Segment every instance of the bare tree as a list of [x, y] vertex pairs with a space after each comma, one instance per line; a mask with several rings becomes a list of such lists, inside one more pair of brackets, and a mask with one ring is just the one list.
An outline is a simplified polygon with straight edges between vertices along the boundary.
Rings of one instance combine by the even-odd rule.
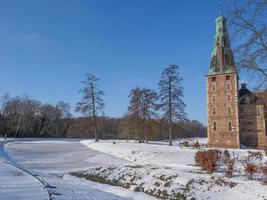
[[154, 90], [146, 88], [140, 90], [141, 99], [140, 104], [141, 102], [141, 107], [142, 125], [142, 130], [144, 134], [146, 143], [148, 143], [148, 124], [151, 118], [156, 115], [155, 111], [157, 108], [157, 99], [158, 95], [157, 94]]
[[98, 87], [97, 83], [99, 79], [94, 76], [95, 75], [90, 74], [86, 74], [86, 80], [82, 82], [84, 84], [84, 88], [79, 91], [82, 93], [82, 97], [80, 102], [78, 102], [76, 107], [76, 111], [80, 112], [85, 116], [93, 117], [94, 124], [95, 140], [96, 142], [99, 141], [98, 129], [97, 124], [97, 116], [101, 111], [103, 114], [104, 102], [102, 98], [104, 95], [103, 91], [101, 91]]
[[233, 39], [235, 48], [234, 49], [236, 60], [236, 64], [238, 68], [242, 70], [246, 70], [254, 77], [259, 78], [259, 88], [266, 88], [267, 78], [267, 12], [267, 0], [232, 0], [227, 4], [225, 9], [228, 16], [228, 22], [230, 29], [230, 35]]
[[121, 117], [119, 121], [118, 132], [118, 137], [121, 138], [129, 140], [130, 138], [134, 138], [135, 136], [134, 128], [135, 130], [134, 121], [134, 116], [129, 113], [126, 113], [122, 118]]
[[181, 84], [182, 80], [182, 79], [178, 71], [179, 67], [175, 64], [171, 64], [170, 66], [164, 69], [161, 75], [161, 79], [159, 83], [159, 95], [161, 103], [160, 106], [163, 112], [163, 117], [168, 121], [169, 131], [169, 145], [172, 145], [173, 129], [173, 123], [177, 121], [180, 121], [186, 119], [185, 106], [186, 108], [186, 106], [182, 99], [183, 95], [183, 91], [184, 89]]
[[3, 133], [4, 129], [5, 129], [6, 125], [3, 114], [5, 108], [7, 103], [10, 99], [10, 95], [7, 93], [4, 94], [4, 95], [0, 97], [0, 134], [5, 134], [7, 133]]
[[136, 126], [135, 125], [136, 129], [138, 137], [138, 141], [140, 144], [143, 140], [141, 133], [140, 124], [141, 126], [141, 109], [142, 111], [141, 104], [141, 89], [138, 87], [135, 88], [131, 90], [130, 91], [130, 96], [129, 94], [130, 100], [130, 104], [128, 108], [128, 110], [131, 116], [133, 116], [134, 122], [133, 122]]
[[56, 104], [56, 108], [60, 111], [60, 116], [61, 114], [60, 118], [64, 119], [69, 118], [71, 117], [71, 113], [70, 112], [71, 107], [70, 104], [62, 101], [60, 101]]

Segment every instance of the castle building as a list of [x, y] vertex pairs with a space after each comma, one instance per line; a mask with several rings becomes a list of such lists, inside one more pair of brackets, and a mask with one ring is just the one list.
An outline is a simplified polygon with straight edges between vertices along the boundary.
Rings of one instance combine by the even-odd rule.
[[253, 93], [247, 89], [244, 83], [239, 91], [238, 74], [236, 68], [227, 30], [226, 18], [220, 15], [216, 20], [216, 33], [214, 43], [214, 45], [211, 56], [210, 67], [206, 80], [207, 106], [207, 116], [208, 145], [211, 147], [234, 148], [240, 148], [242, 145], [252, 147], [266, 148], [267, 144], [266, 125], [266, 115], [267, 95], [267, 91], [257, 93]]

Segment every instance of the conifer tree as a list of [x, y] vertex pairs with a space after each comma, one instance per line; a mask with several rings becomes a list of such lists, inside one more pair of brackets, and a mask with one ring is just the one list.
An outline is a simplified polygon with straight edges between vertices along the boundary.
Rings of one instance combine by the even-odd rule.
[[104, 92], [100, 90], [97, 84], [99, 79], [94, 76], [95, 75], [90, 74], [86, 74], [86, 80], [81, 82], [84, 84], [84, 88], [79, 91], [82, 93], [82, 97], [80, 102], [78, 102], [76, 107], [76, 111], [80, 112], [85, 116], [94, 118], [93, 119], [95, 137], [95, 142], [99, 141], [98, 129], [97, 122], [97, 116], [99, 113], [103, 113], [104, 103], [103, 99], [101, 98], [104, 96]]
[[186, 119], [185, 106], [186, 108], [186, 106], [182, 99], [183, 95], [183, 91], [184, 89], [181, 84], [182, 80], [182, 78], [178, 72], [179, 68], [176, 64], [171, 64], [170, 66], [164, 69], [161, 75], [161, 79], [159, 83], [159, 91], [160, 107], [163, 112], [163, 118], [168, 121], [169, 131], [169, 145], [172, 145], [173, 129], [173, 123], [179, 121]]

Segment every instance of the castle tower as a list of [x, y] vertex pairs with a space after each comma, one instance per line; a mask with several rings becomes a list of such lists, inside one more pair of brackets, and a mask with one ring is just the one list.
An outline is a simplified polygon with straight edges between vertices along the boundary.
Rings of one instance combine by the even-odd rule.
[[216, 20], [216, 32], [213, 50], [212, 51], [210, 63], [210, 68], [206, 80], [207, 104], [207, 114], [208, 122], [207, 126], [208, 134], [208, 145], [211, 147], [240, 148], [239, 133], [238, 101], [238, 75], [236, 69], [228, 35], [227, 31], [226, 20], [224, 16], [219, 16]]

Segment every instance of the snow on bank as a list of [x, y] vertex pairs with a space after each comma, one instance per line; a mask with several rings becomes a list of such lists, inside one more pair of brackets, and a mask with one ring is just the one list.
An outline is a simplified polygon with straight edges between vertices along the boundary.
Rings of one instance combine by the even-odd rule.
[[[90, 181], [83, 179], [78, 178], [71, 175], [64, 175], [63, 179], [77, 184], [77, 185], [81, 185], [85, 187], [89, 187], [94, 189], [96, 190], [105, 191], [105, 192], [120, 196], [121, 197], [117, 197], [116, 200], [121, 200], [119, 199], [125, 200], [123, 199], [134, 200], [155, 200], [157, 199], [148, 195], [145, 195], [141, 193], [137, 193], [126, 189], [115, 186], [108, 185], [104, 184], [97, 183], [92, 181]], [[101, 198], [99, 195], [99, 200], [105, 199], [101, 196]], [[112, 198], [108, 199], [111, 200], [111, 199]]]
[[245, 181], [230, 179], [226, 178], [222, 175], [217, 174], [211, 175], [198, 171], [193, 171], [177, 170], [177, 168], [165, 168], [148, 165], [127, 165], [129, 166], [113, 167], [102, 167], [92, 168], [88, 170], [77, 172], [77, 177], [84, 177], [89, 179], [93, 177], [93, 181], [98, 179], [105, 183], [116, 185], [122, 187], [127, 188], [131, 191], [141, 192], [163, 199], [194, 199], [231, 200], [234, 198], [237, 200], [249, 200], [253, 199], [258, 200], [266, 200], [267, 196], [266, 186], [261, 185], [261, 183], [256, 181]]
[[122, 158], [129, 161], [132, 161], [138, 164], [143, 164], [176, 165], [176, 166], [193, 165], [194, 163], [194, 157], [191, 156], [197, 151], [193, 149], [182, 149], [177, 146], [169, 146], [162, 144], [147, 144], [141, 143], [141, 144], [130, 141], [128, 142], [116, 140], [114, 145], [113, 141], [101, 141], [96, 143], [90, 140], [81, 141], [81, 143], [92, 149], [105, 153], [107, 153], [117, 157]]
[[[105, 153], [130, 161], [132, 161], [138, 164], [154, 164], [168, 166], [186, 167], [190, 166], [195, 165], [194, 154], [200, 149], [182, 148], [178, 146], [178, 142], [175, 142], [173, 146], [168, 146], [166, 142], [152, 142], [148, 144], [142, 143], [141, 144], [134, 141], [114, 140], [104, 140], [96, 143], [92, 140], [85, 140], [80, 142], [92, 149]], [[241, 159], [247, 155], [249, 150], [243, 149], [233, 149], [228, 151], [232, 154], [234, 153], [235, 157]], [[197, 138], [196, 140], [200, 141], [200, 143], [207, 141], [206, 138], [202, 139]], [[219, 149], [223, 151], [225, 149]], [[255, 151], [254, 149], [249, 151]], [[206, 148], [200, 148], [203, 149], [208, 149]]]
[[[174, 146], [169, 146], [164, 142], [152, 142], [149, 144], [140, 144], [133, 141], [125, 141], [119, 140], [103, 141], [96, 143], [90, 140], [80, 142], [88, 147], [132, 162], [133, 168], [128, 165], [117, 166], [113, 168], [93, 168], [82, 172], [85, 176], [92, 175], [102, 176], [109, 181], [115, 181], [124, 184], [130, 184], [129, 190], [135, 190], [141, 187], [140, 189], [149, 193], [154, 192], [156, 195], [158, 191], [172, 195], [173, 191], [180, 192], [185, 191], [183, 194], [188, 197], [194, 197], [197, 199], [229, 200], [233, 198], [245, 200], [256, 199], [267, 200], [267, 186], [262, 185], [261, 181], [249, 181], [244, 174], [243, 169], [242, 160], [248, 155], [248, 151], [256, 151], [258, 150], [239, 149], [229, 150], [231, 155], [235, 155], [236, 161], [235, 176], [230, 179], [224, 177], [224, 172], [218, 172], [211, 175], [204, 172], [195, 166], [194, 155], [199, 149], [185, 148], [179, 147], [177, 141]], [[134, 176], [138, 177], [132, 186], [130, 179]], [[116, 163], [109, 162], [110, 165], [116, 165]], [[205, 151], [210, 148], [200, 148]], [[267, 160], [265, 156], [262, 162]], [[219, 149], [223, 151], [225, 149]]]

